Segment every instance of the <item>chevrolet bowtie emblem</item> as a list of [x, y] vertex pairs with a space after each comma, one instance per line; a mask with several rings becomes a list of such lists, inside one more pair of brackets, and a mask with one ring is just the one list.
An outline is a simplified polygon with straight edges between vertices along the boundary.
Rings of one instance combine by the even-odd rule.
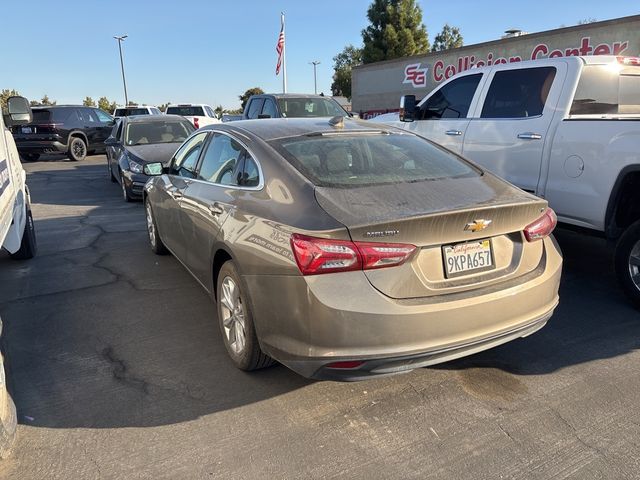
[[492, 222], [492, 220], [477, 219], [472, 222], [466, 224], [464, 228], [465, 231], [478, 232], [483, 230], [490, 226]]

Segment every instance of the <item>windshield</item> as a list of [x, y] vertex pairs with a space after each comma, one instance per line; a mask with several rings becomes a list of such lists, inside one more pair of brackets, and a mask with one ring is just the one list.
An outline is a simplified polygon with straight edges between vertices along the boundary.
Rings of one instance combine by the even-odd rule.
[[473, 176], [481, 174], [477, 170], [457, 156], [417, 136], [402, 134], [366, 134], [360, 133], [288, 138], [272, 142], [275, 148], [297, 169], [317, 186], [345, 187], [354, 186], [427, 181], [437, 179]]
[[280, 98], [278, 102], [283, 117], [295, 118], [304, 117], [321, 117], [348, 116], [347, 112], [338, 105], [334, 100], [327, 98]]
[[167, 108], [166, 113], [168, 114], [172, 114], [184, 116], [205, 116], [204, 113], [203, 108], [199, 106], [172, 106]]
[[141, 115], [145, 115], [149, 114], [149, 112], [147, 108], [120, 108], [115, 110], [115, 116], [128, 116]]
[[136, 122], [127, 124], [125, 136], [125, 142], [128, 146], [148, 144], [169, 143], [182, 143], [190, 134], [194, 129], [188, 122], [166, 121], [153, 121], [155, 122], [143, 123]]
[[32, 111], [33, 118], [32, 123], [36, 124], [41, 123], [60, 123], [66, 120], [70, 113], [71, 109], [63, 108], [55, 108], [49, 109], [37, 108], [33, 108]]

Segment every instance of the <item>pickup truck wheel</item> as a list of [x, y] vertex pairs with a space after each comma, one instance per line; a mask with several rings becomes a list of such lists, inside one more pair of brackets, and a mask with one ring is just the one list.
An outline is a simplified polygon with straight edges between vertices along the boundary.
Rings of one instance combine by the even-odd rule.
[[620, 238], [616, 247], [615, 254], [615, 268], [618, 279], [624, 292], [636, 307], [640, 309], [640, 221], [637, 221], [628, 227]]
[[71, 160], [76, 161], [81, 161], [85, 159], [87, 155], [87, 147], [83, 139], [79, 137], [72, 137], [69, 146], [68, 155]]
[[20, 248], [18, 251], [11, 255], [12, 259], [23, 260], [33, 258], [36, 254], [37, 250], [37, 246], [34, 222], [30, 208], [27, 206], [27, 216], [25, 228], [22, 237]]

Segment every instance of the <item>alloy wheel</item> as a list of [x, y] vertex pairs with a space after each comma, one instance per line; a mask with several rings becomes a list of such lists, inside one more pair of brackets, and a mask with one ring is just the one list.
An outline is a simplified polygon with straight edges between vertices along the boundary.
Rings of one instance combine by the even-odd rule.
[[146, 214], [147, 228], [150, 242], [153, 248], [156, 246], [156, 236], [155, 227], [152, 214], [151, 207], [147, 201], [146, 208]]
[[72, 146], [74, 155], [77, 158], [82, 158], [84, 157], [86, 152], [85, 151], [84, 143], [81, 141], [75, 141]]
[[634, 246], [631, 251], [629, 258], [629, 271], [631, 279], [636, 288], [640, 291], [640, 239]]
[[239, 287], [231, 277], [227, 276], [222, 280], [221, 310], [224, 330], [227, 342], [231, 350], [236, 354], [240, 354], [244, 351], [246, 344], [245, 315]]

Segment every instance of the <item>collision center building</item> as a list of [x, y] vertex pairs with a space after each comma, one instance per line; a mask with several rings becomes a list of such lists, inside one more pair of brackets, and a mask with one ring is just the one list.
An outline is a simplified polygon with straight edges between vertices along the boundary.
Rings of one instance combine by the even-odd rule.
[[418, 55], [357, 66], [352, 70], [352, 110], [359, 113], [364, 118], [371, 118], [379, 114], [398, 110], [400, 96], [414, 93], [417, 99], [421, 99], [439, 84], [457, 73], [476, 67], [490, 66], [495, 64], [554, 57], [589, 55], [611, 55], [636, 56], [640, 54], [640, 15], [621, 18], [535, 33], [510, 36], [499, 40], [466, 46], [441, 52]]

